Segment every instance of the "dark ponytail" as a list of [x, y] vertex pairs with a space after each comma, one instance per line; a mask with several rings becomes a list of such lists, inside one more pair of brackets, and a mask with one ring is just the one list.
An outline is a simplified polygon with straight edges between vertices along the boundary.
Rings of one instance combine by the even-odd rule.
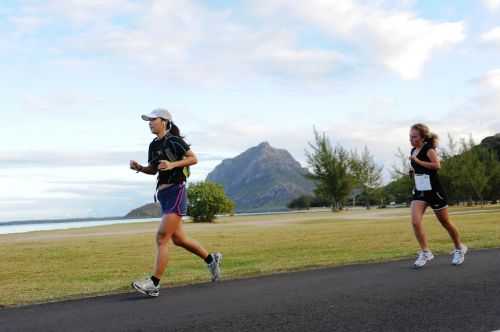
[[176, 125], [172, 122], [171, 121], [167, 121], [166, 123], [166, 127], [169, 133], [172, 135], [176, 136], [181, 137], [180, 130], [177, 125]]

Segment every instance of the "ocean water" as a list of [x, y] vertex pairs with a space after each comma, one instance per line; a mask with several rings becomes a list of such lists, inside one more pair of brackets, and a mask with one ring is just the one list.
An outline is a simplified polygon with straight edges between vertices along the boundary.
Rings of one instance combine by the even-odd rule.
[[[92, 227], [116, 224], [139, 223], [155, 221], [159, 221], [160, 217], [150, 217], [148, 218], [143, 218], [125, 219], [121, 218], [113, 219], [105, 219], [101, 220], [97, 219], [78, 221], [51, 220], [41, 221], [24, 221], [0, 222], [0, 234], [26, 233], [27, 232], [53, 230], [58, 230], [79, 228]], [[312, 209], [314, 210], [298, 211], [281, 211], [242, 213], [236, 213], [235, 216], [267, 215], [282, 214], [310, 213], [315, 212], [328, 211], [328, 209]], [[191, 218], [185, 216], [183, 219], [188, 220]]]
[[53, 230], [57, 230], [79, 228], [100, 226], [116, 224], [138, 223], [143, 222], [148, 222], [161, 219], [159, 218], [153, 218], [126, 219], [110, 219], [100, 220], [78, 221], [65, 221], [63, 222], [55, 220], [51, 221], [38, 221], [31, 223], [23, 221], [24, 222], [0, 223], [0, 234], [5, 234], [22, 233], [36, 231]]

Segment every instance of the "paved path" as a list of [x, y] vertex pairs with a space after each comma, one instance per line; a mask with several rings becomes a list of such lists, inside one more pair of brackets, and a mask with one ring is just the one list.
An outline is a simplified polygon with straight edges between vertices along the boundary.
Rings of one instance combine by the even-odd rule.
[[468, 253], [464, 266], [452, 267], [448, 256], [439, 256], [422, 270], [415, 271], [409, 268], [411, 261], [406, 260], [380, 264], [360, 265], [284, 274], [241, 280], [227, 281], [216, 284], [204, 284], [162, 290], [160, 298], [147, 298], [134, 293], [0, 310], [0, 331], [354, 331], [455, 331], [487, 332], [500, 329], [500, 250], [482, 250]]

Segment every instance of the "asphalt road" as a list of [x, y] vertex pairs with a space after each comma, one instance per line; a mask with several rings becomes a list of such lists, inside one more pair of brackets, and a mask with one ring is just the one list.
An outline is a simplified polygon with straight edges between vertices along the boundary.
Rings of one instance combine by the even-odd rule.
[[242, 280], [226, 281], [216, 284], [203, 284], [162, 290], [159, 298], [148, 298], [135, 293], [116, 295], [0, 310], [0, 331], [357, 331], [455, 331], [487, 332], [500, 329], [500, 250], [470, 251], [463, 266], [457, 267], [451, 266], [449, 256], [439, 256], [422, 270], [409, 269], [412, 260], [350, 266], [284, 274]]

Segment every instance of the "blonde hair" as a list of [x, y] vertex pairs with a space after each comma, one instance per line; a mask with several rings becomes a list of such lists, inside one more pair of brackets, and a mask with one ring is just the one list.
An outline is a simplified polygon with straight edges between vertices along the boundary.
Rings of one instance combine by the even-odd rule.
[[430, 131], [429, 127], [426, 125], [421, 123], [417, 123], [412, 126], [411, 129], [414, 130], [418, 131], [421, 137], [423, 138], [424, 142], [430, 143], [433, 148], [437, 148], [439, 139], [438, 135]]

